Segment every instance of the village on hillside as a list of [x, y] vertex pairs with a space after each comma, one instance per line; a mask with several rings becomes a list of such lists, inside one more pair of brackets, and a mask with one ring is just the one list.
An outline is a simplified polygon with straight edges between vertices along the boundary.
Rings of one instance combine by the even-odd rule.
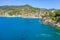
[[42, 21], [45, 23], [49, 23], [54, 25], [58, 27], [59, 29], [60, 27], [60, 9], [52, 9], [40, 8], [33, 7], [29, 5], [23, 5], [19, 6], [0, 6], [0, 17], [18, 17], [31, 18], [42, 18]]

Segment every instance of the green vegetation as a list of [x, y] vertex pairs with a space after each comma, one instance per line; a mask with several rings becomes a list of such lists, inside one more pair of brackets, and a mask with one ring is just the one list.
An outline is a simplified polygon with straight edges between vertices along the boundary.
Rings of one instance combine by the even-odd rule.
[[[34, 16], [32, 15], [36, 16], [41, 17], [39, 16], [44, 17], [48, 18], [48, 17], [53, 20], [57, 22], [60, 22], [60, 9], [50, 9], [40, 8], [36, 8], [31, 6], [27, 4], [26, 5], [16, 6], [6, 6], [8, 5], [4, 6], [0, 6], [0, 16], [10, 16], [15, 15], [16, 16], [21, 15], [25, 16], [26, 13], [28, 16]], [[55, 12], [52, 12], [53, 11]]]
[[60, 10], [56, 10], [55, 12], [55, 16], [54, 17], [57, 22], [60, 22]]

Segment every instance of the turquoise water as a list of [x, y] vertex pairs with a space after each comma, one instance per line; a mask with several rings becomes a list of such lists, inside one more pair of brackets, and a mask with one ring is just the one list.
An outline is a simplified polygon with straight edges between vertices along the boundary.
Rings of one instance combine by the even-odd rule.
[[42, 22], [38, 20], [40, 20], [42, 19], [34, 18], [35, 19], [31, 18], [16, 18], [18, 17], [13, 18], [1, 17], [0, 18], [0, 40], [60, 40], [60, 30], [55, 29], [53, 26], [46, 24], [48, 25], [42, 24]]

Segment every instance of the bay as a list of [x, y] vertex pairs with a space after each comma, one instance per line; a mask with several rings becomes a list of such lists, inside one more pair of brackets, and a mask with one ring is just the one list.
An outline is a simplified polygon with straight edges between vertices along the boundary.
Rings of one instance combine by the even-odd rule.
[[13, 17], [14, 18], [8, 17], [0, 17], [0, 40], [60, 40], [60, 30], [58, 30], [52, 26], [48, 24], [46, 24], [46, 25], [41, 22], [41, 19], [37, 18], [25, 18]]

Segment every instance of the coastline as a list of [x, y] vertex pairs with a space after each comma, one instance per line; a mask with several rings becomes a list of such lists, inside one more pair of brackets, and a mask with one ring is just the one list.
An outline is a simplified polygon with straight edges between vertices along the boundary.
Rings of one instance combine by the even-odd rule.
[[42, 20], [41, 21], [45, 24], [51, 24], [51, 25], [56, 27], [56, 28], [60, 29], [60, 23], [56, 23], [55, 21], [45, 18], [40, 17], [36, 17], [26, 16], [0, 16], [1, 17], [5, 17], [12, 18], [16, 17], [27, 18], [42, 18]]
[[53, 20], [47, 18], [43, 18], [42, 21], [44, 24], [49, 24], [56, 27], [58, 29], [60, 29], [60, 23]]
[[32, 17], [26, 16], [28, 17], [24, 16], [0, 16], [1, 17], [12, 17], [10, 18], [15, 17], [27, 18], [43, 18], [41, 17]]

